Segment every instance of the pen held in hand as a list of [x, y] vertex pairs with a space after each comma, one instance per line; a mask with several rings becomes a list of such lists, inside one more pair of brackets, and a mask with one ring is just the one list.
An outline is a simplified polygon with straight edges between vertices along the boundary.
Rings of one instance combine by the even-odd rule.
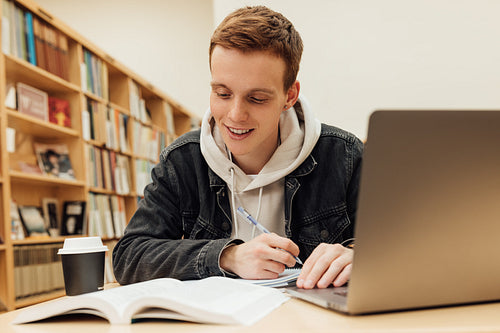
[[[271, 233], [267, 229], [251, 216], [242, 206], [238, 207], [237, 212], [243, 217], [250, 223], [256, 226], [261, 232], [266, 233]], [[297, 257], [292, 255], [295, 259], [298, 264], [303, 265], [302, 261]], [[288, 252], [289, 251], [283, 250], [284, 251]]]

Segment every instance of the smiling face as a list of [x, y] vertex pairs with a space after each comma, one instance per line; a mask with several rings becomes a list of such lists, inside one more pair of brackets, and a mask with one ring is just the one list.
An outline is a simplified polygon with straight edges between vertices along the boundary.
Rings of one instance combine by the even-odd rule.
[[270, 158], [278, 146], [279, 120], [281, 112], [292, 106], [297, 101], [300, 86], [296, 81], [288, 91], [283, 90], [284, 80], [285, 64], [282, 59], [265, 51], [244, 52], [234, 49], [229, 49], [216, 45], [211, 57], [211, 72], [212, 76], [210, 102], [211, 113], [227, 147], [231, 152], [235, 163], [246, 173], [258, 173]]

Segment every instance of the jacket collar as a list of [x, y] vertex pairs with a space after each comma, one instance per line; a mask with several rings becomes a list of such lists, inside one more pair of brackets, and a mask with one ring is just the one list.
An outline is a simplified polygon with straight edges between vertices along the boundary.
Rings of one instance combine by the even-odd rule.
[[[305, 176], [311, 173], [316, 167], [318, 163], [316, 161], [314, 157], [310, 154], [303, 163], [292, 172], [285, 177], [300, 177]], [[226, 186], [226, 182], [221, 178], [209, 167], [208, 169], [209, 185], [211, 189], [216, 190], [222, 187]]]

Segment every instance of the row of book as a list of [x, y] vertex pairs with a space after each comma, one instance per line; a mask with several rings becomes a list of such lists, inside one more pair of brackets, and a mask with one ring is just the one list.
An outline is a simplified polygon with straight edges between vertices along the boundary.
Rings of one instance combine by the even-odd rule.
[[27, 237], [33, 236], [40, 237], [57, 237], [61, 235], [82, 235], [86, 229], [86, 220], [87, 216], [86, 209], [86, 202], [77, 200], [67, 200], [62, 202], [62, 215], [59, 214], [59, 209], [60, 201], [56, 198], [47, 197], [42, 199], [41, 206], [33, 205], [19, 205], [13, 200], [11, 200], [10, 208], [11, 236], [12, 240], [21, 240]]
[[46, 92], [21, 82], [14, 83], [8, 83], [6, 87], [6, 94], [5, 105], [12, 109], [16, 109], [21, 113], [25, 114], [43, 121], [48, 121], [55, 124], [66, 127], [71, 128], [71, 111], [70, 104], [68, 100], [51, 96]]
[[106, 137], [105, 146], [110, 149], [119, 150], [125, 153], [130, 153], [130, 148], [128, 135], [127, 131], [127, 127], [129, 116], [122, 113], [115, 109], [108, 107], [106, 111]]
[[83, 63], [81, 63], [80, 73], [81, 75], [81, 86], [84, 91], [89, 92], [107, 100], [109, 99], [109, 89], [108, 74], [107, 67], [103, 61], [99, 58], [86, 49], [84, 47], [83, 52]]
[[151, 171], [155, 164], [147, 160], [140, 159], [136, 159], [136, 188], [136, 192], [138, 196], [144, 196], [144, 190], [147, 185], [152, 182], [151, 175]]
[[114, 274], [112, 262], [112, 252], [118, 241], [119, 240], [107, 240], [103, 243], [108, 247], [108, 250], [105, 255], [105, 269], [104, 282], [105, 284], [117, 282], [115, 277]]
[[131, 115], [142, 122], [147, 124], [151, 124], [151, 112], [147, 109], [146, 105], [145, 100], [141, 98], [140, 88], [138, 84], [133, 81], [129, 81], [129, 107]]
[[14, 268], [15, 296], [16, 300], [26, 297], [64, 289], [64, 280], [60, 255], [57, 254], [58, 249], [62, 247], [62, 243], [50, 243], [52, 244], [29, 245], [14, 246]]
[[2, 49], [5, 54], [9, 54], [29, 62], [66, 80], [69, 80], [69, 67], [68, 40], [67, 36], [43, 21], [29, 11], [16, 5], [14, 1], [2, 0]]
[[125, 209], [125, 202], [123, 196], [99, 194], [91, 192], [90, 191], [89, 196], [88, 229], [88, 236], [99, 236], [105, 238], [118, 238], [122, 236], [127, 223]]
[[119, 154], [114, 151], [101, 148], [87, 144], [86, 147], [88, 165], [87, 172], [88, 185], [92, 187], [113, 191], [121, 195], [128, 195], [131, 191], [131, 183], [132, 185], [129, 157]]
[[82, 135], [85, 140], [93, 140], [103, 144], [109, 149], [118, 150], [124, 153], [130, 153], [130, 148], [128, 132], [128, 127], [129, 116], [116, 109], [106, 106], [94, 100], [87, 98], [87, 110], [82, 111]]
[[[61, 243], [49, 243], [51, 244], [29, 245], [14, 246], [14, 291], [16, 300], [21, 300], [26, 297], [36, 296], [45, 293], [57, 291], [64, 289], [64, 278], [62, 266], [61, 256], [56, 253], [64, 245]], [[116, 281], [113, 271], [112, 260], [112, 251], [118, 240], [104, 242], [108, 249], [105, 255], [105, 268], [104, 283], [112, 283]]]
[[167, 143], [165, 134], [162, 132], [148, 126], [143, 125], [142, 123], [134, 120], [133, 122], [134, 142], [133, 148], [135, 153], [142, 158], [151, 160], [152, 161], [158, 161], [160, 151], [165, 147]]

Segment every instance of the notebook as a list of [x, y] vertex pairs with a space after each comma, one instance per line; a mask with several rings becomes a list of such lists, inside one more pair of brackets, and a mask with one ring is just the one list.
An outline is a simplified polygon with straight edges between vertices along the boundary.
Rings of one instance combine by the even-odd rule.
[[309, 290], [286, 288], [290, 294], [322, 306], [352, 314], [359, 314], [493, 301], [500, 300], [500, 111], [385, 111], [375, 111], [370, 117], [367, 142], [364, 153], [355, 233], [356, 241], [351, 277], [348, 287]]
[[243, 282], [264, 286], [276, 288], [281, 288], [295, 285], [297, 279], [301, 272], [301, 268], [287, 268], [275, 279], [237, 279]]

